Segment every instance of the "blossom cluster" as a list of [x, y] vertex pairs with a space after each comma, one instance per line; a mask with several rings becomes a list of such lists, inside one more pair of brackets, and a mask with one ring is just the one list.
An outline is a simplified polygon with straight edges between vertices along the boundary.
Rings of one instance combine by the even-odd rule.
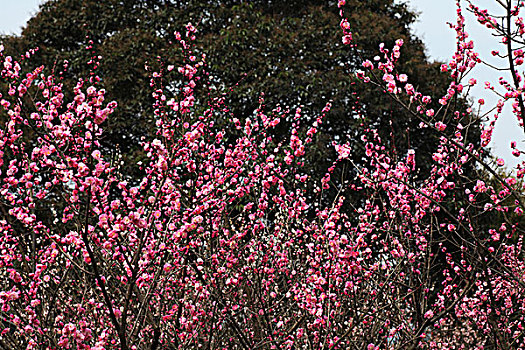
[[[404, 43], [397, 39], [391, 50], [383, 43], [376, 58], [364, 61], [356, 77], [390, 95], [424, 129], [430, 129], [440, 140], [431, 153], [432, 168], [424, 179], [419, 174], [420, 149], [410, 149], [400, 156], [373, 126], [366, 126], [359, 146], [345, 141], [332, 143], [337, 159], [321, 179], [312, 178], [302, 166], [330, 107], [329, 102], [314, 119], [304, 118], [302, 110], [266, 109], [262, 98], [259, 109], [243, 120], [230, 117], [222, 95], [214, 95], [208, 87], [206, 57], [193, 49], [197, 28], [188, 23], [185, 33], [173, 33], [184, 54], [184, 61], [150, 72], [155, 111], [154, 137], [140, 140], [145, 159], [136, 165], [135, 178], [120, 171], [120, 159], [102, 146], [103, 130], [118, 104], [107, 99], [96, 75], [78, 82], [70, 99], [59, 79], [39, 67], [24, 75], [20, 63], [0, 50], [2, 87], [0, 121], [0, 347], [36, 349], [352, 349], [444, 349], [525, 348], [525, 305], [523, 243], [523, 163], [510, 176], [499, 170], [503, 161], [487, 158], [485, 148], [503, 105], [510, 100], [519, 121], [524, 111], [521, 100], [521, 76], [514, 67], [522, 64], [523, 53], [508, 44], [525, 35], [519, 11], [524, 4], [506, 8], [517, 29], [504, 37], [514, 82], [499, 81], [507, 91], [483, 130], [479, 144], [470, 140], [469, 132], [482, 118], [451, 103], [476, 81], [467, 74], [481, 59], [468, 39], [458, 1], [457, 50], [451, 60], [440, 69], [452, 79], [443, 96], [428, 96], [418, 91], [406, 73], [396, 71]], [[343, 44], [355, 46], [350, 23], [344, 16], [345, 0], [339, 0]], [[469, 8], [492, 30], [511, 30], [474, 5]], [[181, 84], [168, 100], [167, 73], [178, 73]], [[364, 147], [364, 167], [353, 164], [351, 154], [357, 146]], [[335, 170], [346, 167], [354, 169], [355, 179], [335, 179]], [[293, 120], [288, 135], [277, 138], [273, 132], [285, 120]], [[514, 141], [511, 146], [518, 157], [522, 152]]]

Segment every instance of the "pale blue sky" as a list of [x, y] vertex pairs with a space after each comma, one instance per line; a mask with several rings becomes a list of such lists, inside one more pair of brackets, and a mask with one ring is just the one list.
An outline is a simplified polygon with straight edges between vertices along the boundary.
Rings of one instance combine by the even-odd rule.
[[43, 3], [43, 0], [0, 0], [0, 33], [5, 34], [10, 34], [14, 33], [19, 34], [21, 28], [31, 17], [31, 16], [37, 12], [39, 4]]
[[[432, 59], [443, 60], [448, 60], [453, 53], [455, 46], [455, 34], [445, 22], [455, 20], [455, 0], [397, 0], [408, 2], [411, 7], [420, 13], [419, 20], [413, 27], [416, 34], [422, 38], [427, 48], [427, 52]], [[0, 33], [6, 34], [10, 33], [19, 34], [22, 27], [31, 16], [36, 13], [39, 5], [46, 0], [0, 0]], [[524, 148], [524, 133], [518, 126], [511, 113], [507, 109], [496, 125], [492, 146], [496, 155], [505, 159], [507, 164], [513, 166], [517, 163], [517, 159], [511, 155], [509, 146], [510, 140], [516, 140]], [[490, 51], [497, 45], [484, 28], [477, 24], [471, 16], [467, 15], [467, 29], [476, 43], [481, 57], [492, 63], [498, 63], [491, 60]], [[487, 102], [486, 106], [492, 105], [498, 100], [482, 89], [483, 82], [487, 80], [497, 82], [498, 76], [495, 72], [480, 66], [474, 73], [478, 81], [479, 88], [473, 90], [476, 100], [482, 96]], [[485, 6], [490, 10], [494, 5], [494, 0], [477, 0], [476, 3], [481, 7]]]

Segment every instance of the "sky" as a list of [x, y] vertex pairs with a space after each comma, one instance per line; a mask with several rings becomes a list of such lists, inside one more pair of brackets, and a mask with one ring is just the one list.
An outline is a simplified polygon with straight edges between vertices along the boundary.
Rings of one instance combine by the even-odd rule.
[[[455, 44], [455, 34], [445, 22], [454, 22], [456, 10], [455, 0], [397, 0], [397, 2], [407, 2], [410, 8], [419, 13], [418, 22], [411, 28], [425, 43], [429, 57], [434, 60], [448, 61], [454, 52]], [[525, 148], [525, 134], [507, 108], [497, 122], [493, 136], [493, 141], [490, 145], [497, 157], [503, 158], [509, 167], [515, 166], [520, 159], [513, 157], [509, 146], [511, 141], [517, 141], [521, 148]], [[31, 16], [37, 12], [39, 5], [46, 0], [0, 0], [0, 33], [7, 34], [19, 34], [23, 26]], [[466, 14], [467, 20], [467, 30], [476, 44], [475, 48], [479, 51], [481, 57], [492, 63], [498, 63], [490, 56], [490, 51], [499, 44], [489, 35], [486, 29], [479, 25], [472, 16]], [[482, 97], [486, 102], [485, 106], [491, 106], [497, 102], [497, 98], [483, 89], [484, 81], [490, 81], [497, 82], [498, 76], [491, 70], [485, 67], [478, 67], [472, 74], [476, 76], [478, 83], [477, 88], [473, 89], [472, 94], [476, 101]], [[494, 0], [476, 0], [478, 6], [498, 11]]]
[[20, 34], [21, 29], [30, 18], [38, 11], [38, 6], [45, 1], [43, 0], [0, 0], [0, 33], [5, 34]]

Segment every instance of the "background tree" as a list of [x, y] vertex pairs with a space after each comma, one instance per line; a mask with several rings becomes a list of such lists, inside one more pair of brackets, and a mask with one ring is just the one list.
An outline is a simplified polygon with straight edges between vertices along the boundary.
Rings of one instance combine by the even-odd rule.
[[[137, 148], [138, 140], [152, 131], [148, 126], [153, 117], [152, 98], [149, 92], [149, 75], [144, 66], [158, 67], [163, 61], [180, 62], [181, 58], [170, 44], [172, 32], [190, 21], [198, 24], [200, 52], [208, 52], [210, 70], [214, 78], [215, 95], [227, 94], [226, 101], [233, 115], [243, 121], [257, 109], [259, 97], [263, 92], [266, 105], [293, 110], [300, 107], [305, 115], [313, 120], [329, 100], [333, 101], [331, 112], [320, 127], [321, 135], [308, 156], [307, 166], [319, 176], [336, 158], [327, 140], [350, 139], [353, 146], [352, 161], [361, 165], [364, 151], [361, 138], [367, 126], [378, 130], [383, 138], [394, 144], [395, 156], [405, 156], [407, 149], [415, 149], [422, 173], [427, 175], [430, 168], [425, 157], [437, 142], [432, 133], [417, 129], [418, 121], [409, 116], [396, 104], [382, 94], [356, 85], [353, 73], [361, 67], [361, 57], [374, 56], [380, 42], [392, 48], [396, 39], [404, 39], [406, 53], [398, 67], [414, 79], [414, 84], [424, 95], [432, 94], [448, 85], [448, 77], [438, 74], [438, 64], [429, 63], [424, 53], [424, 45], [410, 33], [409, 27], [416, 17], [404, 4], [395, 4], [393, 0], [348, 1], [356, 46], [349, 48], [341, 43], [339, 30], [340, 19], [336, 7], [326, 1], [174, 1], [161, 0], [149, 1], [103, 1], [53, 0], [43, 4], [39, 13], [30, 21], [20, 37], [3, 38], [5, 45], [13, 51], [24, 53], [27, 48], [40, 47], [33, 64], [45, 63], [49, 68], [67, 59], [69, 68], [62, 81], [72, 88], [80, 76], [86, 76], [87, 64], [94, 52], [102, 57], [99, 73], [110, 96], [123, 106], [108, 123], [104, 144], [113, 150], [117, 145], [126, 157], [137, 158], [141, 151]], [[166, 75], [172, 86], [167, 94], [176, 92], [178, 83], [174, 76]], [[292, 124], [290, 119], [274, 132], [280, 136]]]

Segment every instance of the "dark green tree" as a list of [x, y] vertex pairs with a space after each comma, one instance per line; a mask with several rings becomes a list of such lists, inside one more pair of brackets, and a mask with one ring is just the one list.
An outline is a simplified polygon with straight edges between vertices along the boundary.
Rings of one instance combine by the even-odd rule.
[[[207, 53], [209, 68], [217, 87], [217, 94], [227, 92], [227, 103], [234, 115], [241, 120], [252, 114], [259, 104], [261, 92], [269, 109], [279, 105], [293, 112], [299, 105], [312, 122], [329, 100], [333, 101], [332, 108], [321, 128], [322, 133], [310, 158], [309, 169], [321, 176], [336, 158], [329, 140], [349, 141], [353, 148], [352, 161], [361, 165], [363, 127], [371, 127], [378, 130], [385, 140], [394, 143], [397, 155], [404, 156], [409, 148], [415, 149], [422, 159], [426, 159], [436, 143], [437, 135], [417, 129], [418, 122], [381, 92], [356, 83], [354, 73], [360, 66], [363, 57], [372, 57], [377, 54], [379, 43], [384, 42], [386, 47], [392, 47], [397, 38], [405, 41], [398, 69], [408, 75], [422, 93], [432, 95], [445, 90], [448, 83], [446, 76], [439, 74], [437, 64], [428, 63], [422, 42], [411, 34], [409, 27], [416, 17], [404, 4], [395, 4], [393, 0], [349, 1], [346, 8], [357, 45], [352, 47], [341, 44], [340, 16], [334, 2], [314, 0], [305, 1], [163, 0], [111, 0], [105, 1], [51, 0], [42, 5], [38, 14], [30, 20], [20, 37], [6, 37], [2, 39], [8, 51], [22, 54], [29, 48], [38, 47], [39, 51], [30, 64], [45, 64], [58, 72], [64, 60], [68, 61], [69, 67], [63, 78], [65, 85], [74, 86], [79, 78], [89, 76], [89, 61], [93, 55], [102, 56], [97, 73], [103, 78], [102, 84], [109, 92], [108, 97], [119, 102], [118, 112], [107, 122], [105, 143], [111, 150], [118, 146], [126, 157], [139, 157], [138, 140], [152, 132], [146, 127], [153, 117], [149, 74], [167, 63], [178, 65], [183, 61], [176, 46], [172, 43], [174, 30], [184, 30], [184, 25], [191, 21], [199, 27], [198, 48]], [[275, 130], [276, 141], [289, 124], [284, 123], [280, 130]], [[419, 163], [423, 173], [427, 173], [431, 164]]]

